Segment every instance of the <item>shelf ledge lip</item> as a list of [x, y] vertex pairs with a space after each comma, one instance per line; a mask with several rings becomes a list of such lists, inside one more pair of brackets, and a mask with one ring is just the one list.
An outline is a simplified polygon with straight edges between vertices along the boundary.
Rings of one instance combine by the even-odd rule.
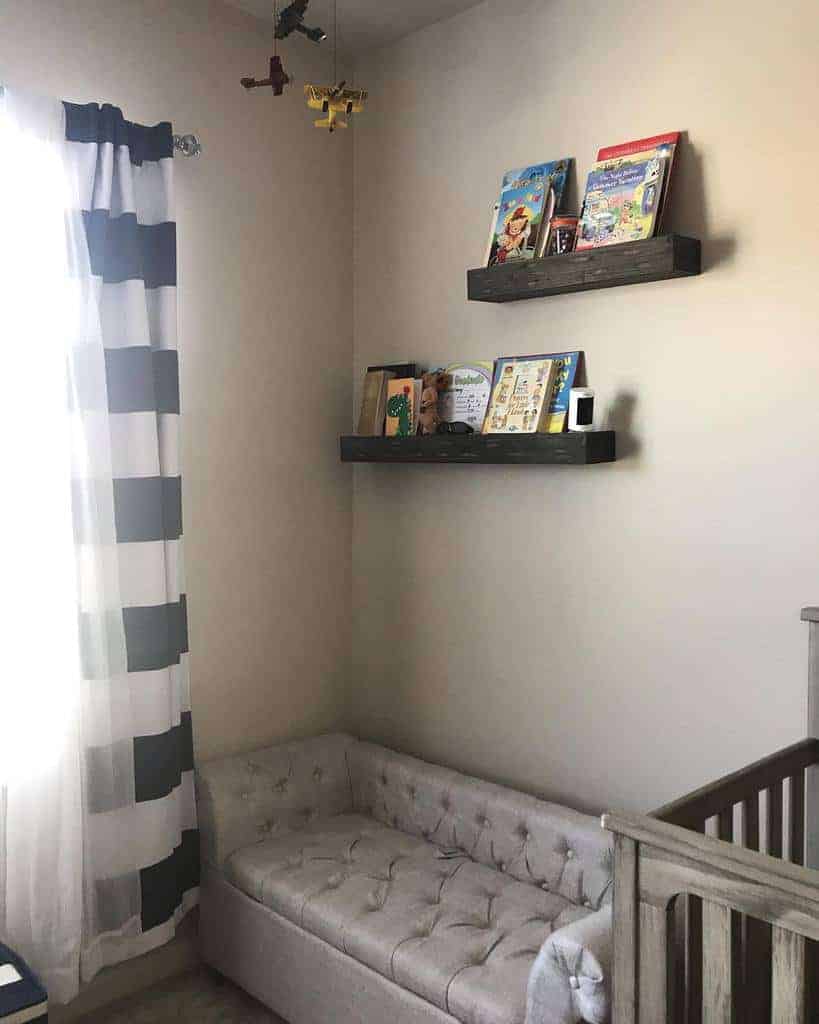
[[525, 261], [516, 261], [499, 266], [474, 268], [467, 271], [467, 293], [469, 301], [508, 302], [613, 287], [695, 276], [701, 274], [701, 243], [698, 239], [676, 234], [664, 234], [653, 238]]
[[342, 435], [339, 440], [341, 462], [422, 464], [587, 465], [616, 461], [616, 436], [613, 430], [567, 432], [551, 434], [521, 434], [417, 435], [403, 438], [354, 435]]

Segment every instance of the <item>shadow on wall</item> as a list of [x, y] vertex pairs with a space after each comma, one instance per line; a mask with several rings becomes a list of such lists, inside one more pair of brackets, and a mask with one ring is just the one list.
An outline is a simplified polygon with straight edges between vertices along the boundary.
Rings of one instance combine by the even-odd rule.
[[619, 390], [607, 407], [604, 419], [604, 428], [617, 431], [617, 458], [619, 462], [626, 458], [638, 458], [642, 446], [640, 441], [634, 432], [634, 417], [637, 401], [637, 396], [635, 392], [628, 390]]
[[677, 151], [667, 215], [665, 222], [679, 234], [702, 239], [702, 273], [707, 272], [720, 264], [732, 262], [736, 247], [736, 239], [732, 234], [713, 238], [711, 234], [709, 206], [705, 183], [706, 178], [703, 169], [703, 155], [690, 140], [688, 132], [682, 132], [680, 144]]

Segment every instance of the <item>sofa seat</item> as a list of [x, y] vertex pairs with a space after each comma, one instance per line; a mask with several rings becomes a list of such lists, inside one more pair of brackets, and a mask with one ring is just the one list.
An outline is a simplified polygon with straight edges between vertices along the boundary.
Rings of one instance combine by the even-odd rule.
[[266, 839], [233, 852], [223, 866], [226, 879], [253, 899], [466, 1024], [521, 1024], [525, 1020], [527, 979], [541, 947], [552, 931], [589, 915], [591, 910], [541, 886], [519, 880], [497, 868], [479, 863], [460, 850], [451, 850], [384, 824], [365, 814], [344, 813], [332, 816], [314, 815], [302, 828], [277, 833], [275, 821], [269, 823]]

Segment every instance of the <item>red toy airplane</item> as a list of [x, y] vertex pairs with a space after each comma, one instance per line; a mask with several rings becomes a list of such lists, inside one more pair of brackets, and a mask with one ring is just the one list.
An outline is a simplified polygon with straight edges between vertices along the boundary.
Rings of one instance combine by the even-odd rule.
[[279, 56], [275, 55], [270, 58], [270, 70], [269, 77], [263, 81], [248, 77], [241, 79], [241, 85], [248, 90], [259, 87], [271, 86], [275, 96], [281, 96], [285, 85], [291, 83], [291, 78], [285, 73]]

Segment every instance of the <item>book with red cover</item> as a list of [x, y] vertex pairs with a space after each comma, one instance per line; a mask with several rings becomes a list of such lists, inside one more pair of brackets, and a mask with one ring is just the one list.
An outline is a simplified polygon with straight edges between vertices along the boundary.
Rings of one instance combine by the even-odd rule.
[[665, 157], [667, 161], [665, 174], [659, 201], [656, 222], [656, 232], [661, 231], [664, 227], [665, 213], [674, 164], [675, 153], [681, 137], [681, 132], [675, 131], [603, 148], [598, 151], [597, 162], [613, 161], [653, 150], [660, 156]]

